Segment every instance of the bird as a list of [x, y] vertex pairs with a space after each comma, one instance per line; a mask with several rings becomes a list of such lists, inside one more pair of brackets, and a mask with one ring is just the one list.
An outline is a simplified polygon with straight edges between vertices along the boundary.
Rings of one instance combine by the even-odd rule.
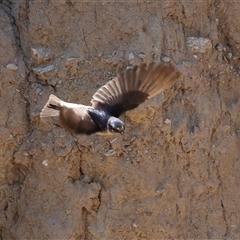
[[119, 133], [123, 134], [125, 130], [124, 122], [119, 117], [125, 112], [135, 108], [148, 99], [152, 98], [171, 86], [178, 80], [181, 75], [180, 71], [171, 63], [160, 62], [160, 63], [152, 62], [149, 64], [143, 64], [128, 68], [121, 72], [114, 78], [98, 89], [92, 97], [90, 106], [79, 104], [66, 102], [51, 93], [47, 102], [40, 113], [40, 118], [53, 117], [58, 117], [59, 125], [69, 132], [75, 134], [81, 134], [90, 135], [96, 133]]

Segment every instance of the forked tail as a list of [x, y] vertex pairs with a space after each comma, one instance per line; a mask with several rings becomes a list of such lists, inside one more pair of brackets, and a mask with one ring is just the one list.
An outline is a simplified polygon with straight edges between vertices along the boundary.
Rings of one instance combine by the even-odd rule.
[[56, 95], [51, 94], [49, 97], [49, 98], [43, 109], [41, 110], [40, 114], [40, 118], [48, 117], [59, 116], [59, 112], [61, 105], [62, 100], [55, 96]]

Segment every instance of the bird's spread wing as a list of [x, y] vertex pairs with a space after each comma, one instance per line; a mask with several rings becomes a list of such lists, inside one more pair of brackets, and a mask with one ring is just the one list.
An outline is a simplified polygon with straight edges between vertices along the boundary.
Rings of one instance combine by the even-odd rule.
[[136, 66], [125, 71], [121, 73], [115, 78], [110, 81], [100, 88], [93, 96], [91, 101], [93, 108], [98, 109], [102, 109], [106, 111], [113, 116], [118, 117], [124, 112], [132, 109], [136, 107], [147, 99], [149, 99], [164, 91], [167, 88], [174, 84], [180, 76], [180, 72], [170, 63], [162, 63], [158, 64], [153, 63], [146, 65]]
[[65, 129], [71, 132], [76, 133], [91, 134], [95, 132], [96, 132], [96, 126], [92, 120], [88, 113], [88, 109], [92, 107], [90, 107], [82, 105], [69, 103], [64, 102], [61, 105], [59, 117], [60, 123]]

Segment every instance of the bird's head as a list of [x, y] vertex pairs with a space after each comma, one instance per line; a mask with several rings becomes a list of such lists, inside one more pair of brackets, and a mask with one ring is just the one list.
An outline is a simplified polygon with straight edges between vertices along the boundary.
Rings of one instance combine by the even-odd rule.
[[124, 123], [119, 119], [115, 117], [110, 117], [107, 123], [107, 129], [108, 131], [113, 133], [116, 132], [114, 133], [119, 133], [123, 134], [125, 129]]

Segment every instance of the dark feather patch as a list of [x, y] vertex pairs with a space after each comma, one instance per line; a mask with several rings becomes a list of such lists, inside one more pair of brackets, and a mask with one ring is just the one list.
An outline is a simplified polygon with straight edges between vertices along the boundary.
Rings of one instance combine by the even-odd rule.
[[97, 109], [103, 110], [103, 111], [108, 113], [111, 116], [118, 117], [123, 113], [126, 111], [131, 110], [135, 108], [140, 104], [145, 101], [148, 97], [148, 94], [138, 91], [133, 91], [125, 93], [124, 93], [119, 96], [117, 101], [112, 104], [98, 102], [95, 107]]
[[105, 111], [102, 109], [103, 110], [88, 109], [88, 113], [95, 124], [99, 132], [100, 131], [105, 131], [107, 126], [107, 122], [109, 118], [109, 116], [106, 111]]
[[56, 110], [60, 110], [61, 109], [57, 106], [52, 104], [50, 104], [46, 107], [51, 108]]

